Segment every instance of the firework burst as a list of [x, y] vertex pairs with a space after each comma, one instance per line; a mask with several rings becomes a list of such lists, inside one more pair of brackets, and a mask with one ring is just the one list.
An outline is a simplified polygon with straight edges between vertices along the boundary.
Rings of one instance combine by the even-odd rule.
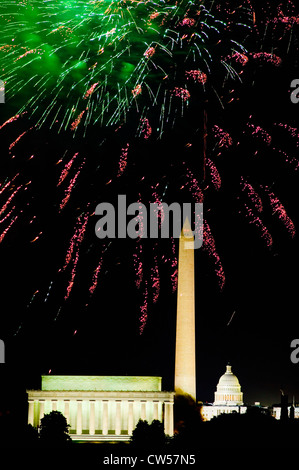
[[[25, 226], [23, 233], [33, 246], [48, 242], [47, 234], [53, 226], [62, 225], [62, 246], [51, 276], [61, 276], [64, 282], [62, 295], [52, 280], [44, 295], [48, 305], [57, 294], [56, 320], [63, 310], [62, 303], [72, 303], [76, 285], [81, 290], [79, 273], [82, 269], [89, 284], [81, 287], [83, 304], [95, 294], [105, 272], [103, 268], [112, 248], [106, 244], [96, 245], [92, 211], [100, 201], [114, 200], [116, 194], [129, 193], [133, 201], [170, 202], [176, 201], [204, 202], [203, 251], [213, 267], [220, 290], [224, 289], [226, 279], [217, 237], [217, 223], [212, 223], [213, 211], [227, 197], [230, 211], [255, 228], [264, 245], [272, 247], [275, 233], [269, 229], [264, 207], [268, 200], [274, 217], [278, 217], [293, 239], [295, 235], [295, 225], [270, 187], [267, 172], [259, 172], [269, 155], [278, 167], [282, 163], [288, 171], [296, 171], [299, 165], [297, 154], [299, 130], [291, 123], [261, 122], [250, 110], [237, 118], [229, 111], [241, 98], [240, 88], [252, 89], [252, 71], [269, 67], [275, 72], [283, 67], [283, 45], [298, 24], [295, 11], [279, 9], [278, 21], [268, 13], [267, 26], [251, 2], [169, 2], [46, 1], [41, 3], [33, 0], [29, 2], [0, 2], [0, 20], [2, 31], [0, 53], [7, 105], [0, 129], [7, 146], [4, 158], [7, 168], [2, 177], [0, 191], [0, 241], [9, 245], [11, 233]], [[140, 333], [144, 332], [151, 305], [158, 305], [162, 290], [161, 266], [167, 268], [171, 293], [175, 293], [177, 282], [176, 242], [172, 237], [163, 254], [156, 245], [150, 250], [141, 236], [127, 251], [141, 303], [139, 310]], [[280, 131], [294, 146], [286, 148], [275, 137]], [[83, 260], [94, 254], [91, 273]], [[163, 221], [163, 213], [157, 212], [159, 227]], [[45, 220], [44, 211], [51, 220]]]

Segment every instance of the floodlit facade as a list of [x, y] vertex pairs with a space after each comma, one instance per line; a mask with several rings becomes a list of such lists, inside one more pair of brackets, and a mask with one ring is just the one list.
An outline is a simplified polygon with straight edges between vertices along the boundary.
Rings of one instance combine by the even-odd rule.
[[65, 416], [70, 427], [70, 435], [73, 440], [102, 441], [113, 441], [128, 440], [139, 419], [146, 420], [150, 423], [155, 419], [164, 422], [164, 430], [167, 435], [173, 435], [173, 412], [174, 392], [161, 392], [161, 377], [149, 377], [141, 376], [137, 377], [123, 376], [49, 376], [42, 376], [42, 385], [41, 390], [28, 390], [28, 423], [38, 428], [43, 415], [54, 410], [59, 411]]
[[202, 405], [202, 415], [205, 420], [211, 420], [214, 416], [218, 416], [223, 413], [231, 413], [235, 412], [240, 413], [246, 413], [247, 407], [243, 405], [243, 394], [241, 391], [241, 387], [238, 379], [232, 372], [230, 363], [226, 367], [226, 372], [220, 377], [215, 394], [214, 404], [208, 405]]
[[[281, 418], [281, 406], [273, 406], [272, 412], [272, 416], [278, 420], [282, 419]], [[299, 419], [299, 406], [294, 406], [294, 419]], [[289, 419], [291, 416], [291, 406], [290, 404], [287, 408], [287, 415]]]
[[239, 406], [243, 405], [243, 394], [241, 391], [241, 387], [238, 379], [232, 372], [230, 363], [226, 367], [226, 372], [220, 377], [215, 394], [214, 405]]
[[188, 219], [186, 219], [179, 241], [178, 281], [177, 298], [176, 340], [175, 355], [175, 378], [174, 383], [176, 392], [188, 394], [194, 399], [196, 399], [196, 355], [195, 348], [196, 344], [195, 333], [195, 306], [194, 283], [194, 239]]

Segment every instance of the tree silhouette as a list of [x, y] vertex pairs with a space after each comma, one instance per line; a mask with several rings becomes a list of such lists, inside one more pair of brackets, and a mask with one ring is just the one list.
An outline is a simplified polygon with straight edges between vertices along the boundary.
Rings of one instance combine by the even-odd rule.
[[66, 419], [61, 412], [57, 411], [53, 411], [48, 414], [45, 414], [41, 421], [40, 438], [43, 443], [47, 445], [63, 446], [71, 442], [71, 439], [69, 435], [69, 426]]
[[139, 420], [136, 427], [133, 431], [131, 439], [131, 443], [135, 446], [139, 448], [148, 448], [146, 447], [155, 448], [160, 448], [164, 446], [166, 442], [166, 438], [163, 425], [159, 420], [153, 420], [150, 425], [146, 420]]
[[202, 425], [201, 404], [196, 402], [189, 394], [176, 393], [174, 401], [174, 437], [172, 443], [175, 447], [196, 447], [199, 438], [202, 432]]

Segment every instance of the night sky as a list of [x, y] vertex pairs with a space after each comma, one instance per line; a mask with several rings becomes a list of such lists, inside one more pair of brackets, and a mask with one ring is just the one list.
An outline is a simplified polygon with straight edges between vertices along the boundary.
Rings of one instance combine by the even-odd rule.
[[[62, 118], [52, 128], [47, 120], [39, 129], [35, 121], [53, 98], [59, 68], [48, 50], [66, 40], [75, 59], [72, 24], [47, 49], [40, 29], [35, 30], [36, 2], [26, 2], [33, 16], [26, 17], [33, 31], [31, 37], [19, 34], [11, 19], [22, 22], [14, 7], [12, 11], [8, 1], [0, 9], [4, 37], [0, 44], [0, 63], [3, 62], [4, 80], [10, 77], [9, 68], [18, 59], [11, 86], [8, 79], [5, 104], [0, 104], [1, 292], [0, 338], [6, 342], [6, 364], [1, 365], [1, 375], [22, 389], [40, 386], [40, 374], [162, 375], [164, 389], [173, 390], [176, 300], [174, 285], [178, 240], [102, 240], [96, 237], [94, 229], [97, 219], [93, 212], [100, 202], [116, 203], [117, 195], [126, 194], [129, 202], [204, 202], [204, 217], [211, 229], [212, 239], [205, 225], [204, 247], [195, 251], [196, 272], [197, 400], [212, 402], [219, 378], [229, 360], [233, 371], [238, 376], [246, 404], [258, 401], [267, 406], [280, 401], [280, 390], [299, 401], [299, 364], [290, 362], [292, 340], [299, 336], [298, 301], [299, 106], [290, 102], [291, 80], [298, 78], [299, 16], [292, 2], [249, 2], [242, 14], [238, 1], [219, 2], [212, 14], [227, 24], [212, 34], [208, 48], [213, 60], [207, 69], [205, 51], [192, 68], [205, 71], [208, 80], [204, 84], [186, 80], [185, 71], [190, 69], [188, 51], [194, 51], [190, 45], [174, 48], [173, 59], [156, 56], [168, 73], [166, 80], [149, 64], [150, 71], [144, 80], [154, 91], [161, 81], [165, 95], [158, 95], [156, 104], [143, 92], [127, 111], [127, 119], [104, 126], [91, 111], [101, 99], [100, 91], [90, 92], [90, 122], [71, 120], [66, 130], [57, 131]], [[17, 88], [23, 72], [20, 60], [30, 61], [33, 55], [44, 57], [41, 61], [47, 72], [53, 71], [48, 89], [47, 86], [37, 113], [32, 115], [30, 83]], [[131, 38], [133, 52], [127, 62], [113, 62], [112, 82], [123, 84], [123, 75], [134, 69], [150, 43], [148, 30], [142, 42], [136, 34]], [[242, 49], [228, 46], [231, 35], [244, 47], [248, 63], [230, 62], [237, 70], [235, 78], [227, 78], [227, 69], [221, 64], [221, 59]], [[89, 90], [99, 77], [91, 75], [92, 49], [69, 80], [83, 80]], [[51, 113], [77, 103], [72, 94], [68, 96], [68, 81]], [[161, 135], [161, 102], [169, 95], [169, 116]], [[45, 71], [36, 60], [24, 73], [44, 77]], [[175, 24], [180, 35], [191, 35], [190, 28], [200, 28], [197, 23], [189, 25]], [[83, 33], [89, 40], [98, 26], [88, 22]], [[190, 93], [188, 103], [173, 90], [187, 87]], [[207, 148], [204, 159], [204, 112], [207, 116]], [[9, 123], [5, 122], [17, 114], [21, 106], [29, 112]], [[274, 196], [278, 198], [286, 213], [274, 207]], [[67, 15], [72, 18], [73, 2], [67, 2]], [[238, 18], [248, 23], [247, 29], [236, 26]], [[138, 287], [138, 261], [144, 274]], [[219, 128], [232, 143], [222, 142]], [[246, 181], [253, 192], [249, 193], [241, 181]], [[151, 125], [151, 135], [146, 135], [146, 123]], [[177, 15], [187, 19], [186, 9]], [[73, 113], [78, 118], [80, 106]]]

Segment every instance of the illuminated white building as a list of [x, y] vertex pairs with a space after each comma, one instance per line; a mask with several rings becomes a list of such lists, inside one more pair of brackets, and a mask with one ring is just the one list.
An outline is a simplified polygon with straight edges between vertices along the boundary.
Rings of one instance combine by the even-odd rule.
[[69, 432], [72, 440], [105, 441], [111, 441], [128, 440], [139, 419], [146, 420], [150, 423], [155, 419], [164, 422], [164, 430], [167, 435], [173, 435], [173, 412], [174, 392], [161, 392], [161, 377], [152, 377], [140, 376], [136, 377], [124, 376], [49, 376], [42, 376], [42, 385], [41, 390], [28, 390], [28, 423], [38, 428], [44, 415], [53, 411], [59, 411], [65, 416], [70, 427]]
[[216, 405], [235, 406], [239, 406], [243, 405], [243, 394], [241, 391], [241, 387], [238, 379], [232, 372], [230, 363], [226, 367], [226, 372], [220, 377], [215, 394], [214, 402], [214, 406]]
[[[273, 406], [272, 412], [272, 416], [278, 420], [282, 419], [281, 418], [281, 406]], [[294, 419], [299, 419], [299, 407], [297, 406], [293, 406]], [[291, 418], [291, 406], [290, 404], [287, 408], [287, 414], [288, 418]]]
[[246, 413], [247, 407], [243, 405], [243, 394], [241, 391], [241, 387], [238, 379], [232, 372], [230, 363], [226, 367], [226, 372], [220, 377], [214, 397], [214, 403], [210, 405], [202, 405], [202, 415], [205, 420], [210, 420], [212, 417], [217, 416], [223, 413], [230, 413], [234, 412], [241, 413]]

